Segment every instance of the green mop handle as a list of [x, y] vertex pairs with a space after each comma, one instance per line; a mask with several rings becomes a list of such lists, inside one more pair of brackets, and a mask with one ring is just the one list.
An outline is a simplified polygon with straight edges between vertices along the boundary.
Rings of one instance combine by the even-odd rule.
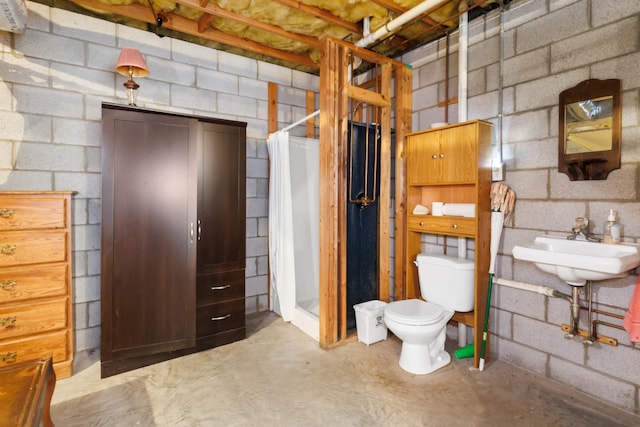
[[489, 322], [490, 305], [492, 289], [493, 281], [493, 273], [490, 273], [489, 276], [488, 288], [486, 306], [485, 312], [483, 333], [482, 340], [481, 349], [481, 353], [479, 365], [479, 370], [483, 372], [485, 360], [486, 346], [488, 336]]

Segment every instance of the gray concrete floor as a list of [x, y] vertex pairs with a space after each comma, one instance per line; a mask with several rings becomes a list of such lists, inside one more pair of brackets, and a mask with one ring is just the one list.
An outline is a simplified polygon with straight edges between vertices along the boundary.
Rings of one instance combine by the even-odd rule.
[[429, 375], [413, 375], [402, 370], [397, 364], [401, 343], [390, 334], [388, 340], [369, 345], [353, 342], [328, 351], [320, 349], [315, 341], [274, 314], [261, 314], [248, 317], [248, 336], [246, 340], [100, 380], [100, 365], [95, 354], [77, 360], [76, 375], [57, 382], [52, 404], [52, 418], [57, 427], [88, 426], [462, 426], [640, 426], [640, 418], [592, 399], [577, 391], [536, 376], [499, 361], [489, 363], [483, 372], [471, 369], [472, 359], [454, 359], [451, 364]]

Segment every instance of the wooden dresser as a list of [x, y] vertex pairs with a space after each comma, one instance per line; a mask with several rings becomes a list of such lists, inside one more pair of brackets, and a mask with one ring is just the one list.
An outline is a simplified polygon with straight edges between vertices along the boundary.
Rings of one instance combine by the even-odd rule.
[[71, 245], [71, 192], [0, 192], [0, 368], [48, 356], [52, 357], [57, 378], [69, 377], [72, 372], [73, 350], [73, 331]]

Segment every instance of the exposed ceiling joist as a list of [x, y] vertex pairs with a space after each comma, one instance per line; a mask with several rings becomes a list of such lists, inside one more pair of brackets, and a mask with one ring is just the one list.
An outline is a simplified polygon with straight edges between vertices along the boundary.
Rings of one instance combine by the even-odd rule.
[[[237, 37], [210, 27], [202, 31], [198, 21], [187, 19], [172, 13], [163, 13], [167, 20], [162, 27], [172, 30], [231, 46], [240, 46], [245, 50], [255, 53], [268, 56], [314, 69], [319, 67], [309, 56], [297, 54], [277, 49], [243, 38]], [[98, 0], [82, 0], [82, 4], [98, 10], [106, 11], [124, 17], [154, 25], [156, 25], [156, 18], [151, 8], [138, 4], [134, 4], [123, 6], [102, 3]]]
[[[425, 0], [160, 0], [33, 0], [41, 3], [153, 32], [160, 36], [172, 37], [315, 74], [319, 73], [321, 38], [328, 36], [354, 44], [363, 38], [363, 19], [368, 18], [372, 33]], [[369, 45], [367, 49], [384, 56], [393, 58], [444, 35], [457, 27], [460, 7], [481, 12], [508, 4], [509, 0], [442, 0], [441, 4], [431, 9]]]

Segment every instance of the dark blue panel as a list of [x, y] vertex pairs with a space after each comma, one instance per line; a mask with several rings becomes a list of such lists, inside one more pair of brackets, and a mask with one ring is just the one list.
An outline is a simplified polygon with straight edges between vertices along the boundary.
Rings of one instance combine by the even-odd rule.
[[[380, 157], [380, 129], [373, 124], [357, 123], [350, 123], [348, 137], [351, 143], [348, 147], [347, 180], [347, 254], [347, 329], [355, 328], [355, 314], [353, 305], [378, 298], [378, 252], [377, 235]], [[349, 201], [354, 199], [361, 203]], [[367, 176], [365, 185], [365, 172]]]

